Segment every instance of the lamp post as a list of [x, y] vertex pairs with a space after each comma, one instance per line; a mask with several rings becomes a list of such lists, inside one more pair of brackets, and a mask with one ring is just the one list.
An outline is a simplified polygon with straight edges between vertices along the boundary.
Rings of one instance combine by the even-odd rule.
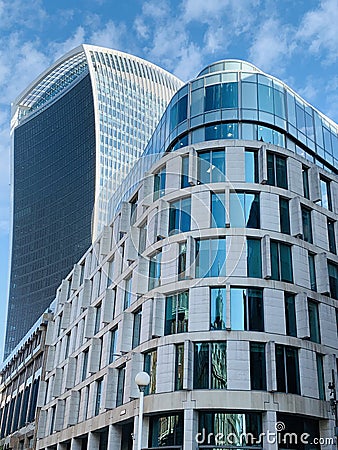
[[135, 382], [137, 385], [140, 392], [139, 411], [138, 425], [137, 444], [137, 450], [141, 450], [142, 446], [142, 439], [143, 417], [143, 410], [144, 396], [144, 392], [145, 388], [149, 385], [150, 381], [150, 377], [148, 373], [144, 372], [138, 372], [135, 378]]

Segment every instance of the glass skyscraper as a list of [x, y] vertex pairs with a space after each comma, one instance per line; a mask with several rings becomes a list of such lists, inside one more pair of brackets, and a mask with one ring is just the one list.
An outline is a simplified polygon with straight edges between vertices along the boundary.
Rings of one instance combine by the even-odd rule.
[[158, 67], [137, 57], [113, 50], [87, 45], [82, 45], [65, 55], [36, 79], [13, 103], [11, 128], [12, 144], [12, 188], [13, 202], [11, 268], [5, 352], [7, 356], [51, 302], [57, 286], [88, 247], [107, 221], [107, 203], [112, 193], [127, 174], [137, 158], [141, 155], [170, 99], [182, 84], [177, 78]]

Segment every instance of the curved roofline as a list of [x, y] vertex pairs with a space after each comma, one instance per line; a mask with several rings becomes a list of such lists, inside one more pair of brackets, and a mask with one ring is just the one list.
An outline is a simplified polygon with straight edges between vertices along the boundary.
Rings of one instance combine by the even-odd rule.
[[[208, 73], [204, 73], [208, 68], [216, 65], [222, 63], [232, 63], [230, 62], [244, 63], [250, 66], [259, 74], [264, 75], [279, 83], [308, 106], [314, 110], [331, 125], [338, 131], [338, 124], [324, 113], [315, 107], [315, 106], [305, 99], [291, 87], [283, 81], [275, 76], [265, 72], [260, 69], [256, 66], [250, 62], [240, 59], [222, 59], [217, 61], [206, 66], [194, 79], [190, 80], [187, 84], [194, 81], [200, 77], [219, 73], [228, 71], [225, 69]], [[236, 72], [241, 72], [242, 70], [229, 69], [229, 71]]]
[[36, 78], [17, 96], [12, 104], [12, 108], [15, 108], [15, 106], [20, 104], [24, 98], [28, 95], [28, 93], [34, 89], [40, 82], [43, 79], [52, 72], [60, 65], [64, 62], [71, 57], [84, 51], [84, 47], [85, 46], [81, 45], [71, 50], [61, 57], [57, 59], [54, 63], [45, 70]]
[[96, 51], [113, 53], [122, 57], [127, 57], [150, 67], [157, 71], [159, 70], [168, 76], [184, 84], [184, 82], [174, 75], [157, 65], [137, 56], [124, 52], [106, 47], [97, 46], [89, 44], [82, 44], [79, 46], [74, 48], [58, 59], [29, 84], [16, 98], [12, 104], [12, 118], [17, 108], [25, 99], [43, 80], [47, 76], [55, 70], [62, 64], [72, 57], [83, 52], [86, 56], [88, 65], [90, 65], [91, 61], [89, 61], [87, 56], [89, 51]]
[[103, 52], [108, 51], [120, 56], [124, 57], [128, 57], [139, 62], [147, 65], [150, 66], [156, 70], [160, 69], [161, 71], [182, 83], [182, 87], [185, 83], [185, 82], [181, 80], [176, 76], [162, 67], [156, 64], [142, 58], [138, 56], [125, 52], [119, 50], [113, 49], [107, 47], [103, 47], [90, 44], [82, 44], [83, 49], [86, 50], [102, 51]]
[[[214, 62], [208, 65], [201, 70], [195, 78], [199, 78], [203, 72], [203, 76], [206, 75], [204, 72], [209, 68], [221, 63], [231, 63], [235, 62], [236, 63], [243, 63], [253, 68], [255, 72], [261, 73], [265, 73], [263, 71], [253, 64], [252, 63], [245, 60], [239, 59], [222, 59]], [[225, 71], [223, 70], [225, 69], [213, 72], [211, 73], [223, 72]]]

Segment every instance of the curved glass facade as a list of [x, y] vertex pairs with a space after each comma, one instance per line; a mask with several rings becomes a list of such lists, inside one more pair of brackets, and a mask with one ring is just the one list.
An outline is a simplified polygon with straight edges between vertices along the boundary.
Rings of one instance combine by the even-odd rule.
[[148, 157], [140, 160], [111, 201], [110, 210], [110, 217], [112, 217], [125, 191], [127, 196], [137, 181], [164, 152], [178, 149], [184, 146], [210, 140], [227, 139], [257, 140], [283, 147], [290, 150], [332, 173], [337, 173], [338, 161], [338, 126], [330, 119], [311, 106], [284, 83], [269, 75], [265, 74], [251, 64], [241, 61], [222, 61], [211, 65], [202, 71], [198, 77], [181, 88], [173, 97], [159, 123], [143, 155]]
[[96, 236], [107, 222], [107, 202], [116, 188], [125, 177], [144, 149], [171, 97], [183, 83], [177, 78], [160, 68], [137, 57], [113, 50], [83, 44], [59, 60], [28, 87], [14, 102], [12, 116], [13, 156], [13, 207], [12, 260], [9, 306], [5, 352], [6, 356], [49, 304], [52, 296], [59, 282], [90, 244], [92, 236]]

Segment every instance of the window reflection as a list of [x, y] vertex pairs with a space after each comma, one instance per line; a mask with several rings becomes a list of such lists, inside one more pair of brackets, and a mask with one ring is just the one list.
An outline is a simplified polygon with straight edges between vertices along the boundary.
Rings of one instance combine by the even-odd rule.
[[222, 330], [226, 329], [226, 288], [211, 288], [210, 293], [210, 299], [211, 303], [210, 308], [211, 313], [210, 322], [210, 330]]
[[196, 241], [196, 278], [213, 277], [225, 276], [226, 245], [226, 238], [220, 238], [218, 239], [202, 239]]
[[230, 227], [249, 228], [260, 228], [260, 213], [259, 194], [243, 193], [230, 193]]

